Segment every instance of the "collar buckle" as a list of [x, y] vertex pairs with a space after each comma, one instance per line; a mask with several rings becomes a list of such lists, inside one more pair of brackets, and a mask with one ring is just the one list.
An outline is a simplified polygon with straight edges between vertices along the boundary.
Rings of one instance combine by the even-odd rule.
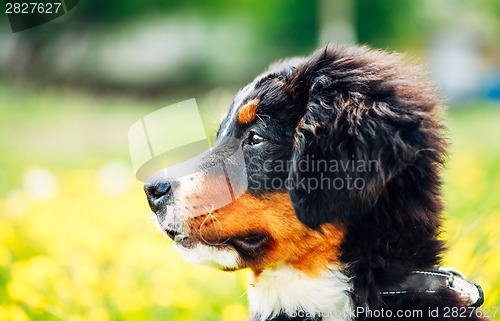
[[484, 302], [484, 294], [481, 286], [471, 281], [467, 280], [462, 272], [452, 267], [441, 267], [431, 270], [413, 271], [411, 275], [407, 277], [404, 281], [389, 288], [385, 288], [379, 293], [382, 295], [388, 295], [392, 296], [413, 293], [434, 293], [443, 288], [447, 288], [457, 293], [460, 297], [466, 301], [469, 307], [480, 307]]

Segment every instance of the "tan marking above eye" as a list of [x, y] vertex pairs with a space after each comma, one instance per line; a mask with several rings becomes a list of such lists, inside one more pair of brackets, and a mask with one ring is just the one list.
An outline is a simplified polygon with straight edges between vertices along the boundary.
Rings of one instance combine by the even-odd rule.
[[238, 115], [238, 119], [239, 123], [244, 124], [248, 124], [254, 120], [256, 118], [257, 114], [257, 109], [259, 101], [258, 99], [253, 99], [249, 101], [241, 108], [241, 109]]

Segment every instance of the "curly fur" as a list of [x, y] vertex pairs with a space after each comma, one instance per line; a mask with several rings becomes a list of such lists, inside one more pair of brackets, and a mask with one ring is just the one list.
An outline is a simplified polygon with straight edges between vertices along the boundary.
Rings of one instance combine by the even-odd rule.
[[[325, 271], [331, 266], [341, 266], [346, 281], [338, 287], [339, 295], [351, 296], [349, 306], [360, 308], [400, 310], [420, 309], [425, 312], [436, 308], [468, 306], [453, 290], [445, 288], [434, 293], [418, 292], [397, 296], [382, 296], [381, 290], [402, 283], [413, 271], [431, 269], [440, 263], [440, 257], [445, 248], [440, 237], [442, 204], [440, 192], [440, 172], [446, 157], [447, 142], [443, 133], [441, 101], [418, 68], [409, 66], [400, 55], [371, 50], [366, 47], [346, 47], [327, 45], [306, 58], [294, 58], [274, 64], [238, 93], [226, 118], [222, 121], [218, 136], [231, 136], [241, 140], [248, 174], [248, 194], [227, 207], [213, 211], [228, 242], [224, 246], [237, 256], [238, 268], [252, 268], [255, 277], [269, 275], [270, 266], [283, 263], [297, 270], [301, 281], [314, 277], [320, 263]], [[292, 181], [322, 180], [326, 177], [331, 181], [348, 177], [365, 183], [362, 188], [320, 188], [313, 191], [301, 184], [277, 188], [262, 183], [271, 180]], [[312, 160], [334, 161], [341, 164], [375, 162], [376, 170], [362, 170], [348, 165], [335, 171], [302, 170], [301, 164]], [[272, 306], [260, 314], [272, 317], [259, 318], [259, 303], [254, 310], [258, 320], [304, 320], [308, 318], [293, 317], [288, 310], [297, 305], [286, 305], [283, 299], [276, 299]], [[327, 225], [341, 240], [329, 247], [331, 254], [316, 245], [333, 236], [324, 232]], [[270, 160], [290, 164], [284, 169], [259, 166]], [[275, 296], [267, 291], [269, 297], [284, 298], [294, 291], [277, 291]], [[262, 144], [251, 146], [252, 136], [256, 133], [263, 137]], [[200, 217], [185, 224], [192, 230], [198, 230]], [[172, 200], [187, 200], [174, 190]], [[357, 315], [356, 320], [376, 320], [366, 315]], [[478, 314], [471, 314], [466, 320], [483, 320]], [[436, 320], [463, 320], [459, 318], [446, 318], [441, 313]], [[188, 229], [182, 233], [199, 243]], [[226, 152], [214, 146], [214, 154]], [[283, 284], [287, 279], [274, 280], [275, 284]], [[243, 108], [250, 103], [251, 113]], [[181, 232], [170, 231], [169, 236]], [[147, 190], [156, 186], [146, 186]]]

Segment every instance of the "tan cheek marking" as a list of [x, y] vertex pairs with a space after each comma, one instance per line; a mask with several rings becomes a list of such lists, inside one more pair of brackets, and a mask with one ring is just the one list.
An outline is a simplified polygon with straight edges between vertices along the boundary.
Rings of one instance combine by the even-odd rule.
[[253, 99], [249, 101], [241, 108], [241, 109], [238, 115], [238, 119], [239, 123], [244, 124], [248, 124], [254, 120], [256, 118], [257, 114], [257, 109], [259, 101], [258, 99]]
[[340, 249], [344, 234], [345, 229], [342, 225], [336, 226], [332, 224], [324, 224], [321, 229], [322, 233], [315, 231], [309, 235], [308, 239], [303, 241], [308, 243], [308, 249], [305, 254], [299, 257], [295, 261], [291, 262], [294, 267], [312, 276], [317, 276], [324, 270], [325, 266], [339, 263]]
[[[273, 240], [269, 249], [256, 266], [246, 266], [257, 272], [267, 266], [282, 261], [289, 262], [296, 268], [312, 276], [317, 276], [324, 270], [325, 266], [338, 263], [340, 248], [344, 233], [343, 225], [324, 224], [320, 232], [307, 227], [296, 218], [288, 193], [275, 193], [262, 198], [258, 198], [245, 194], [234, 202], [213, 212], [222, 228], [211, 228], [212, 224], [204, 226], [203, 239], [220, 240], [221, 237], [228, 238], [258, 231], [265, 232], [271, 236]], [[198, 231], [202, 220], [198, 218], [189, 222], [190, 229]]]

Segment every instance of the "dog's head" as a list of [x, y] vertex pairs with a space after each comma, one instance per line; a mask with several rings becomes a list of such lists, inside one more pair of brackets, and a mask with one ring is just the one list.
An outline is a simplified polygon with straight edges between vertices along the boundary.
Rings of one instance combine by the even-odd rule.
[[[424, 204], [411, 204], [410, 193], [437, 193], [438, 176], [435, 164], [441, 162], [444, 145], [440, 134], [439, 109], [434, 95], [420, 79], [418, 73], [403, 64], [400, 57], [362, 48], [344, 48], [327, 46], [307, 58], [290, 59], [273, 65], [240, 91], [236, 96], [218, 131], [218, 140], [209, 153], [199, 157], [196, 166], [198, 173], [178, 178], [154, 175], [146, 184], [145, 189], [161, 230], [176, 241], [175, 246], [189, 261], [214, 265], [224, 270], [233, 270], [247, 267], [258, 270], [276, 262], [285, 261], [300, 269], [315, 273], [323, 264], [339, 261], [341, 247], [349, 227], [358, 224], [382, 203], [398, 202], [410, 209]], [[244, 192], [227, 205], [213, 210], [207, 199], [219, 197], [228, 173], [203, 171], [211, 164], [226, 160], [235, 148], [241, 150], [244, 161]], [[390, 194], [399, 191], [402, 197]], [[430, 197], [424, 195], [422, 201]]]

